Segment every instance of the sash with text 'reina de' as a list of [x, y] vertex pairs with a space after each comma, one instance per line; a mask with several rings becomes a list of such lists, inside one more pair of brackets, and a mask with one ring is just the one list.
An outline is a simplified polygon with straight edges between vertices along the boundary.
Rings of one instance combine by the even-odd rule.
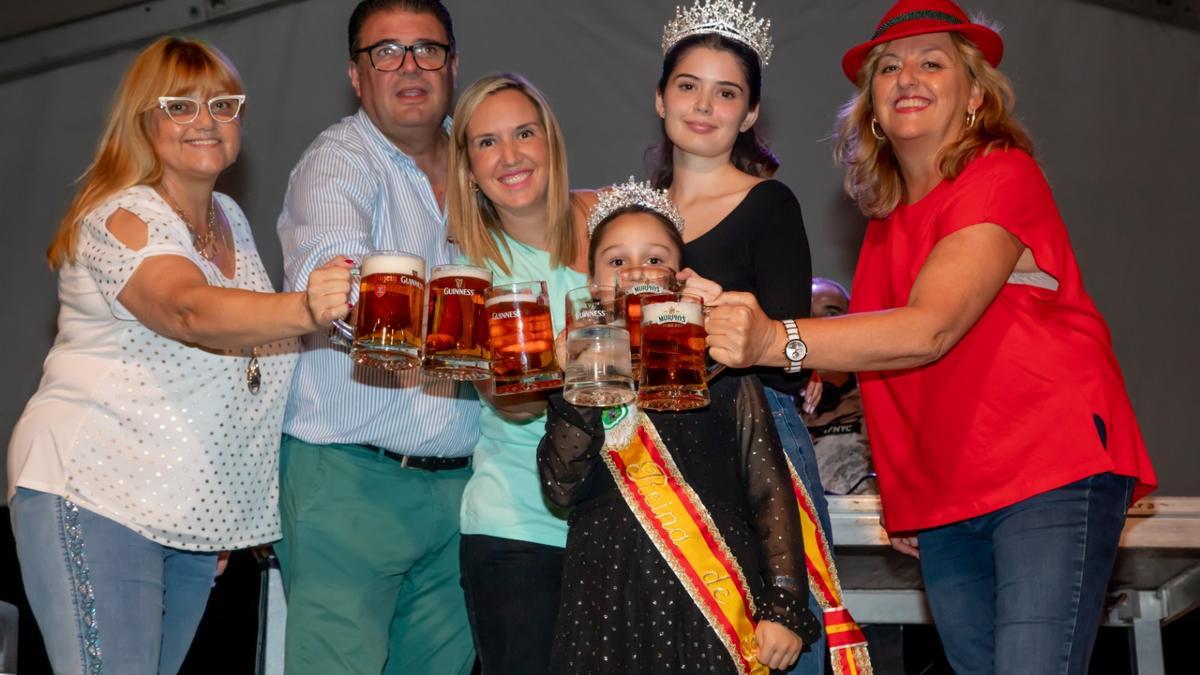
[[871, 675], [873, 671], [864, 634], [849, 612], [842, 604], [842, 591], [829, 546], [829, 539], [822, 529], [810, 496], [789, 459], [788, 465], [800, 512], [805, 554], [810, 588], [824, 611], [824, 622], [832, 669], [835, 675]]
[[664, 447], [655, 427], [645, 414], [632, 405], [606, 410], [603, 417], [606, 434], [605, 448], [601, 454], [629, 508], [727, 650], [741, 675], [768, 675], [769, 669], [756, 659], [754, 607], [743, 573], [706, 508], [685, 480]]

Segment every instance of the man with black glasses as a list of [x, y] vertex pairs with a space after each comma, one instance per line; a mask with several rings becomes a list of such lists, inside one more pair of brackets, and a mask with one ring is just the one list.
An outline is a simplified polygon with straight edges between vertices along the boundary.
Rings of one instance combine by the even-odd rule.
[[[306, 337], [286, 414], [281, 452], [281, 509], [284, 539], [277, 545], [288, 601], [285, 666], [288, 673], [469, 673], [475, 658], [459, 578], [459, 504], [470, 471], [468, 458], [477, 440], [479, 404], [471, 388], [449, 380], [426, 379], [419, 368], [396, 373], [357, 365], [323, 333]], [[427, 268], [452, 261], [457, 252], [446, 240], [445, 218], [449, 117], [457, 65], [451, 17], [438, 0], [363, 0], [355, 9], [349, 22], [349, 77], [362, 105], [359, 111], [328, 128], [313, 142], [294, 169], [277, 226], [285, 258], [286, 288], [303, 288], [311, 269], [335, 254], [358, 261], [371, 250], [403, 251], [423, 257]]]

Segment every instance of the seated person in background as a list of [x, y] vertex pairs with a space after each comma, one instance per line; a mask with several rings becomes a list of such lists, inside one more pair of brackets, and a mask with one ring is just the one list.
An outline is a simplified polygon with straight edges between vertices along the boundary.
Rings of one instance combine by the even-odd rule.
[[[863, 407], [856, 377], [853, 373], [821, 370], [814, 374], [823, 384], [823, 390], [812, 412], [801, 411], [805, 423], [813, 439], [821, 481], [827, 494], [878, 494], [866, 427], [863, 422]], [[846, 314], [849, 304], [849, 294], [842, 285], [828, 278], [814, 277], [812, 283], [812, 317], [831, 317]]]

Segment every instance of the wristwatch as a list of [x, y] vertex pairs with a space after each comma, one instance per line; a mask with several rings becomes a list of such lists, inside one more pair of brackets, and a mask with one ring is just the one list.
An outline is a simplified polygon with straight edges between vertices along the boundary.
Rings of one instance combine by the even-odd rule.
[[791, 362], [783, 370], [787, 373], [799, 373], [802, 369], [802, 365], [808, 351], [807, 345], [801, 340], [796, 323], [793, 319], [786, 319], [782, 321], [788, 338], [783, 350], [784, 356]]

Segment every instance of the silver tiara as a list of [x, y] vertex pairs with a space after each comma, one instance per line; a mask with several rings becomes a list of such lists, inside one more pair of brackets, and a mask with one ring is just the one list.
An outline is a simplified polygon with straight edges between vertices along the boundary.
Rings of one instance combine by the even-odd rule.
[[649, 181], [637, 182], [631, 175], [626, 183], [615, 185], [600, 193], [596, 203], [591, 210], [587, 222], [589, 238], [598, 225], [616, 211], [631, 206], [639, 206], [650, 210], [660, 215], [669, 221], [682, 236], [684, 228], [684, 221], [677, 208], [668, 195], [667, 190], [655, 190]]
[[773, 51], [773, 44], [770, 35], [770, 19], [756, 19], [753, 15], [755, 3], [750, 4], [749, 10], [743, 10], [743, 3], [739, 2], [735, 5], [731, 0], [697, 0], [689, 9], [682, 9], [677, 6], [674, 19], [668, 22], [664, 28], [661, 47], [664, 55], [677, 43], [688, 36], [707, 33], [715, 33], [746, 45], [757, 54], [761, 67], [766, 68]]

